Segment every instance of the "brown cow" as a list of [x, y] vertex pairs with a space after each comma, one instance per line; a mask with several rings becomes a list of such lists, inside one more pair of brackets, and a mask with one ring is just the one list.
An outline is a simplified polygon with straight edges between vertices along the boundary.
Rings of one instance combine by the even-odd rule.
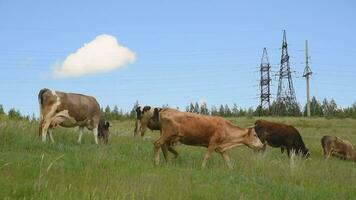
[[98, 136], [106, 144], [108, 140], [110, 124], [101, 118], [101, 112], [100, 107], [95, 98], [93, 97], [80, 94], [68, 93], [61, 92], [48, 89], [41, 89], [38, 96], [40, 108], [40, 112], [39, 135], [42, 136], [42, 141], [45, 142], [47, 133], [53, 143], [54, 141], [52, 134], [52, 130], [59, 125], [63, 127], [74, 127], [79, 126], [79, 134], [78, 143], [81, 143], [81, 139], [84, 127], [85, 127], [93, 132], [96, 144], [98, 144]]
[[340, 159], [356, 161], [356, 148], [348, 141], [335, 136], [323, 136], [321, 140], [321, 144], [323, 149], [324, 155], [324, 156], [327, 160], [330, 156], [334, 156], [340, 158]]
[[155, 141], [154, 146], [155, 164], [159, 164], [159, 149], [162, 148], [162, 151], [167, 151], [166, 146], [178, 142], [188, 145], [203, 146], [208, 148], [207, 152], [204, 157], [202, 168], [204, 168], [208, 159], [213, 151], [220, 153], [228, 167], [232, 168], [227, 151], [228, 150], [236, 146], [243, 144], [251, 148], [256, 149], [262, 148], [263, 145], [257, 136], [253, 128], [241, 128], [220, 117], [207, 116], [191, 113], [181, 112], [177, 110], [168, 108], [164, 108], [160, 113], [159, 119], [161, 124], [161, 136]]
[[[135, 138], [137, 136], [139, 132], [141, 133], [141, 137], [143, 137], [148, 127], [151, 131], [156, 130], [160, 130], [161, 126], [158, 118], [159, 116], [159, 112], [163, 109], [159, 108], [154, 108], [150, 106], [144, 106], [142, 110], [140, 106], [139, 105], [136, 109], [136, 120], [134, 134]], [[175, 158], [179, 157], [178, 156], [178, 152], [173, 148], [173, 144], [167, 146], [169, 152], [170, 152], [175, 155]], [[163, 152], [165, 157], [167, 156], [166, 152]]]
[[280, 147], [283, 154], [284, 149], [287, 149], [287, 155], [290, 156], [290, 152], [293, 151], [297, 154], [301, 154], [306, 157], [309, 157], [309, 152], [304, 143], [298, 131], [292, 126], [280, 123], [265, 121], [267, 120], [257, 120], [255, 123], [255, 130], [262, 143], [264, 143], [264, 151], [267, 144], [273, 147]]

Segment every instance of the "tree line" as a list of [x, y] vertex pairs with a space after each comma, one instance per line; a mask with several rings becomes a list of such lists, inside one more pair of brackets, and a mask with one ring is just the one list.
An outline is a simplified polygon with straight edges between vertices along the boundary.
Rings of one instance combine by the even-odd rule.
[[[206, 103], [191, 102], [186, 106], [184, 111], [199, 114], [216, 116], [227, 117], [241, 117], [246, 116], [250, 117], [257, 116], [290, 116], [299, 117], [306, 116], [306, 105], [302, 108], [299, 104], [291, 105], [282, 105], [275, 102], [272, 103], [269, 109], [263, 108], [263, 109], [259, 106], [255, 108], [245, 108], [239, 107], [235, 102], [232, 106], [226, 105], [212, 105], [209, 109]], [[339, 118], [356, 118], [356, 102], [347, 107], [339, 107], [334, 99], [329, 100], [325, 98], [321, 101], [317, 100], [316, 97], [312, 97], [310, 106], [311, 116], [314, 117]], [[136, 108], [140, 105], [137, 100], [130, 111], [126, 112], [121, 108], [116, 105], [113, 107], [107, 106], [101, 110], [105, 118], [109, 120], [117, 120], [132, 119], [136, 118]], [[19, 110], [12, 108], [6, 113], [4, 110], [2, 105], [0, 103], [0, 118], [7, 118], [17, 120], [24, 120], [32, 122], [38, 120], [33, 113], [30, 117], [30, 115], [22, 115]], [[162, 107], [169, 107], [169, 105], [162, 105]]]

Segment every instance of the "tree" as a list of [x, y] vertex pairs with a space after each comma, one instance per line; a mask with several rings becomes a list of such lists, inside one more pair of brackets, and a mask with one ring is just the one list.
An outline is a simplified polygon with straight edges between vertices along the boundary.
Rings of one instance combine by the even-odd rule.
[[129, 114], [129, 118], [136, 118], [136, 110], [139, 106], [139, 102], [137, 100], [134, 104], [132, 109]]
[[199, 105], [197, 101], [194, 106], [194, 111], [192, 112], [199, 114], [200, 112]]
[[[323, 116], [323, 114], [322, 107], [320, 103], [316, 98], [316, 97], [313, 96], [310, 103], [310, 110], [311, 116], [319, 116], [319, 117]], [[307, 112], [307, 108], [305, 105], [304, 110], [304, 116], [306, 116]]]
[[8, 115], [10, 119], [14, 119], [17, 120], [22, 119], [21, 113], [17, 110], [15, 108], [11, 108], [8, 113]]
[[211, 115], [216, 116], [218, 115], [218, 113], [217, 109], [215, 105], [214, 104], [211, 108]]
[[119, 112], [118, 106], [116, 105], [115, 105], [113, 110], [111, 111], [111, 115], [113, 119], [120, 119], [122, 117]]
[[322, 108], [323, 114], [325, 117], [329, 117], [336, 116], [337, 109], [337, 105], [335, 101], [332, 99], [331, 98], [330, 103], [325, 97], [322, 104]]
[[223, 105], [220, 105], [219, 110], [219, 111], [218, 115], [221, 116], [225, 116], [225, 110]]
[[239, 113], [239, 111], [238, 107], [236, 103], [234, 103], [233, 106], [232, 110], [230, 111], [232, 111], [232, 115], [235, 117], [238, 117]]
[[232, 113], [228, 105], [226, 104], [224, 108], [224, 112], [226, 117], [231, 117], [232, 115]]
[[204, 115], [208, 115], [209, 113], [209, 111], [205, 102], [203, 102], [200, 106], [200, 113]]
[[106, 119], [111, 120], [111, 110], [109, 106], [110, 105], [106, 106], [106, 108], [104, 110], [104, 115]]
[[0, 115], [5, 115], [5, 112], [3, 108], [3, 105], [0, 104]]
[[189, 112], [194, 113], [194, 104], [191, 102], [189, 106]]

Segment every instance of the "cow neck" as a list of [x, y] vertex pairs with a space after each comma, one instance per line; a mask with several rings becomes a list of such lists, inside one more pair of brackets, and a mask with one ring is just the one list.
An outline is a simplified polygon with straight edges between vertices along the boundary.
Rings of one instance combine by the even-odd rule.
[[229, 122], [227, 127], [228, 127], [227, 133], [230, 139], [231, 140], [238, 143], [239, 142], [243, 142], [244, 140], [244, 135], [248, 133], [248, 129], [245, 129], [235, 125]]

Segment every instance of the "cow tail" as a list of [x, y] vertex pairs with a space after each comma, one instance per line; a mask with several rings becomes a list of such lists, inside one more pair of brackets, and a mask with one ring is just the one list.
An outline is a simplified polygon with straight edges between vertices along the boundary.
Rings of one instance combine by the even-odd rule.
[[40, 121], [42, 117], [42, 112], [43, 98], [43, 94], [48, 91], [50, 90], [46, 88], [43, 89], [42, 88], [39, 92], [38, 97], [40, 112]]

